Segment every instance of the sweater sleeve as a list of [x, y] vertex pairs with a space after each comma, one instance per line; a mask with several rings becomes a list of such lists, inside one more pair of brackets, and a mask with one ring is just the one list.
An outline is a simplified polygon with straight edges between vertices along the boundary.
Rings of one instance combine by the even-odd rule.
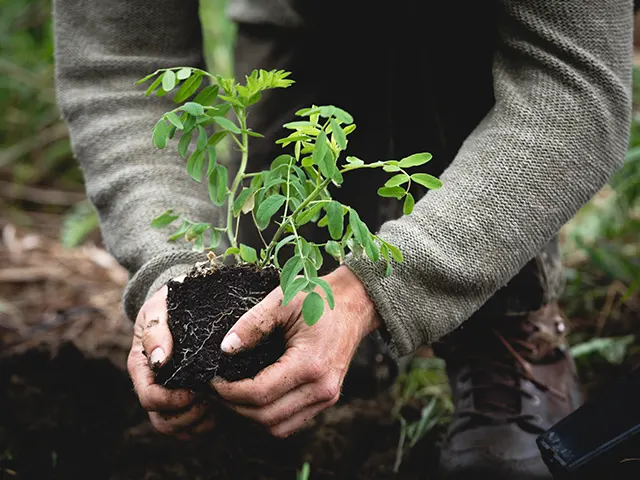
[[187, 270], [201, 255], [191, 251], [190, 245], [167, 242], [167, 231], [150, 228], [151, 219], [167, 209], [174, 208], [196, 221], [215, 221], [216, 214], [209, 203], [206, 188], [190, 180], [184, 172], [184, 164], [174, 149], [156, 150], [151, 141], [152, 128], [162, 114], [174, 107], [170, 99], [144, 96], [144, 87], [135, 85], [136, 81], [159, 68], [203, 65], [201, 28], [197, 0], [112, 0], [106, 1], [54, 0], [54, 11], [56, 51], [56, 79], [58, 102], [69, 129], [73, 150], [83, 170], [88, 196], [99, 212], [105, 246], [130, 273], [130, 280], [124, 294], [124, 305], [127, 316], [133, 319], [148, 296], [171, 277]]
[[385, 278], [383, 265], [352, 257], [345, 261], [364, 283], [383, 320], [395, 355], [406, 355], [452, 331], [484, 304], [498, 289], [508, 282], [608, 180], [622, 163], [627, 145], [630, 120], [633, 16], [631, 0], [601, 0], [593, 3], [580, 0], [499, 0], [499, 42], [493, 60], [495, 105], [464, 143], [449, 168], [442, 174], [443, 188], [428, 193], [416, 204], [414, 213], [383, 225], [378, 235], [402, 249], [405, 259]]

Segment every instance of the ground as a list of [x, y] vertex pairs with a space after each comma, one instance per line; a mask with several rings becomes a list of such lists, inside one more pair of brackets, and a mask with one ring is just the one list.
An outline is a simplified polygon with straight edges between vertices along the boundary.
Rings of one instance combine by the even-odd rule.
[[55, 217], [38, 217], [38, 234], [3, 223], [0, 250], [0, 350], [0, 478], [29, 479], [33, 478], [188, 479], [293, 479], [305, 461], [309, 461], [313, 479], [357, 479], [418, 478], [418, 473], [433, 470], [438, 453], [431, 438], [427, 438], [404, 459], [398, 477], [393, 474], [400, 428], [391, 411], [396, 403], [391, 393], [371, 399], [361, 399], [337, 406], [302, 433], [283, 441], [276, 440], [224, 410], [219, 416], [220, 429], [192, 444], [155, 434], [138, 402], [124, 369], [133, 327], [121, 313], [120, 296], [127, 277], [126, 272], [98, 245], [65, 250], [57, 243]]

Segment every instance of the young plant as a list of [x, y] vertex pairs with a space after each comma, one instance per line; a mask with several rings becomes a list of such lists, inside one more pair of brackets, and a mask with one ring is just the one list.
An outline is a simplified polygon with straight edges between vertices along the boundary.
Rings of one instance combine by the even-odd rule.
[[[169, 238], [173, 241], [183, 238], [197, 251], [216, 250], [225, 236], [230, 247], [216, 255], [210, 253], [208, 258], [221, 262], [228, 256], [234, 256], [237, 262], [254, 264], [259, 268], [272, 266], [279, 270], [285, 305], [301, 292], [306, 292], [302, 312], [306, 324], [314, 325], [323, 315], [325, 299], [329, 308], [334, 309], [334, 297], [329, 284], [317, 275], [323, 261], [322, 249], [339, 262], [350, 252], [357, 256], [365, 255], [374, 262], [385, 261], [387, 274], [391, 274], [393, 262], [403, 262], [401, 250], [372, 233], [354, 209], [333, 199], [329, 187], [342, 185], [344, 174], [363, 169], [380, 168], [392, 175], [378, 191], [378, 195], [403, 200], [405, 215], [412, 212], [415, 201], [410, 189], [413, 181], [431, 190], [442, 186], [437, 178], [425, 173], [409, 173], [408, 169], [423, 165], [431, 159], [430, 153], [418, 153], [399, 160], [367, 162], [352, 156], [343, 156], [348, 144], [348, 137], [356, 128], [352, 116], [337, 106], [312, 106], [295, 112], [302, 119], [283, 125], [292, 133], [276, 142], [289, 150], [273, 160], [268, 171], [249, 172], [249, 137], [263, 137], [247, 126], [248, 112], [265, 90], [288, 87], [295, 82], [289, 78], [291, 72], [256, 70], [246, 77], [244, 84], [196, 68], [178, 67], [158, 70], [137, 83], [153, 80], [145, 95], [163, 96], [175, 90], [174, 101], [178, 106], [162, 116], [153, 129], [153, 144], [161, 150], [180, 132], [177, 148], [179, 155], [186, 160], [186, 171], [195, 182], [207, 182], [211, 202], [215, 207], [226, 208], [226, 222], [222, 225], [196, 222], [173, 210], [166, 211], [153, 220], [152, 226], [161, 228], [178, 221], [178, 227]], [[233, 179], [229, 179], [227, 167], [217, 162], [216, 147], [226, 137], [230, 138], [241, 152], [240, 165]], [[264, 243], [259, 251], [238, 242], [239, 219], [243, 215], [250, 215]], [[327, 229], [331, 240], [316, 244], [300, 235], [300, 227], [311, 222]], [[278, 254], [284, 246], [292, 246], [295, 253], [282, 264]], [[273, 223], [276, 232], [266, 240], [263, 232]], [[206, 79], [212, 84], [200, 89]], [[324, 298], [316, 291], [318, 287], [324, 294]], [[231, 112], [235, 120], [226, 118]]]

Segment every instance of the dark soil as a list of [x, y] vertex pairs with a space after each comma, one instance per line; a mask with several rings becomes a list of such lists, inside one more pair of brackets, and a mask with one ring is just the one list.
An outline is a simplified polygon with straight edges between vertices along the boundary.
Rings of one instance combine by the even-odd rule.
[[156, 373], [156, 382], [168, 388], [189, 388], [193, 390], [209, 390], [208, 382], [215, 376], [231, 381], [254, 377], [259, 371], [275, 362], [285, 351], [284, 331], [277, 329], [260, 343], [256, 348], [233, 355], [224, 354], [219, 347], [223, 338], [240, 317], [258, 303], [279, 284], [279, 274], [275, 268], [258, 269], [252, 265], [224, 266], [215, 267], [205, 264], [196, 266], [182, 282], [169, 281], [167, 304], [169, 317], [168, 321], [174, 344], [172, 358]]

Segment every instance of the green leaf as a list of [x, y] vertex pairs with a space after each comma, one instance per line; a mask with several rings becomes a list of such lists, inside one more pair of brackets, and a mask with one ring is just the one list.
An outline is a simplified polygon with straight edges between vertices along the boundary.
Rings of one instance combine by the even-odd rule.
[[198, 103], [192, 102], [188, 102], [186, 103], [180, 107], [180, 109], [196, 117], [200, 116], [204, 114], [204, 110], [203, 106]]
[[213, 229], [210, 232], [210, 248], [213, 249], [217, 248], [219, 246], [221, 239], [221, 235], [220, 231]]
[[320, 109], [320, 116], [327, 118], [328, 118], [334, 115], [336, 110], [336, 107], [329, 105], [327, 106], [321, 106]]
[[283, 292], [287, 291], [288, 285], [293, 282], [294, 279], [303, 268], [303, 259], [297, 255], [290, 258], [285, 264], [282, 269], [280, 277], [280, 284]]
[[354, 120], [352, 116], [349, 113], [342, 109], [338, 107], [334, 107], [333, 115], [339, 120], [345, 124], [348, 125], [352, 124]]
[[157, 149], [162, 149], [166, 148], [170, 127], [164, 119], [160, 119], [156, 124], [153, 129], [152, 136], [153, 143]]
[[387, 172], [397, 172], [401, 170], [399, 166], [387, 164], [383, 166], [383, 170]]
[[[321, 131], [317, 138], [314, 148], [312, 158], [313, 164], [320, 165], [324, 162], [324, 158], [329, 148], [327, 143], [326, 134], [324, 131]], [[324, 175], [328, 178], [331, 176]]]
[[169, 122], [171, 122], [177, 128], [181, 130], [185, 127], [184, 126], [182, 122], [175, 112], [169, 112], [165, 115]]
[[244, 188], [236, 198], [233, 205], [233, 212], [235, 216], [238, 216], [246, 202], [252, 192], [252, 190], [248, 188]]
[[163, 75], [160, 75], [148, 88], [145, 92], [145, 95], [148, 96], [154, 92], [161, 84], [163, 79]]
[[226, 167], [219, 164], [217, 164], [209, 178], [208, 188], [211, 201], [217, 206], [222, 206], [225, 202], [227, 194], [227, 189], [228, 173]]
[[439, 189], [442, 185], [441, 181], [435, 177], [431, 175], [424, 173], [418, 173], [411, 175], [411, 180], [430, 189]]
[[335, 307], [335, 302], [333, 293], [330, 285], [322, 278], [318, 278], [314, 280], [317, 285], [321, 287], [325, 294], [327, 302], [331, 310]]
[[377, 192], [379, 196], [384, 197], [391, 197], [400, 199], [404, 196], [406, 191], [401, 187], [381, 187]]
[[206, 150], [208, 154], [209, 162], [208, 169], [207, 167], [206, 177], [209, 178], [211, 174], [212, 174], [217, 163], [217, 156], [216, 149], [213, 147], [207, 146]]
[[276, 245], [273, 255], [275, 265], [279, 268], [278, 254], [281, 248], [282, 248], [286, 245], [291, 243], [296, 237], [295, 235], [288, 235], [288, 236], [280, 240]]
[[204, 237], [202, 234], [196, 237], [195, 237], [193, 245], [193, 250], [197, 252], [203, 252], [204, 250]]
[[359, 243], [364, 246], [368, 241], [370, 236], [370, 232], [368, 228], [364, 222], [360, 218], [358, 214], [354, 209], [349, 209], [349, 223], [353, 232], [354, 236]]
[[151, 224], [152, 228], [162, 228], [167, 226], [176, 220], [180, 216], [174, 214], [172, 210], [167, 210], [162, 214], [153, 219]]
[[168, 239], [170, 241], [174, 241], [184, 236], [190, 226], [191, 225], [189, 221], [185, 220], [184, 219], [180, 226]]
[[380, 256], [379, 248], [369, 236], [366, 243], [363, 244], [364, 248], [367, 255], [371, 261], [376, 262], [379, 260]]
[[211, 106], [215, 101], [218, 95], [219, 89], [219, 85], [210, 85], [206, 87], [195, 97], [194, 102], [200, 104], [204, 106]]
[[257, 262], [257, 253], [255, 249], [246, 245], [242, 244], [240, 244], [240, 252], [239, 252], [241, 257], [244, 261], [249, 263], [253, 263]]
[[207, 141], [208, 139], [207, 134], [205, 130], [202, 126], [198, 126], [199, 135], [198, 138], [197, 143], [197, 147], [198, 149], [205, 150], [207, 145]]
[[318, 125], [317, 124], [307, 121], [293, 121], [295, 122], [290, 122], [283, 125], [284, 128], [291, 129], [296, 129], [306, 127], [315, 127]]
[[409, 175], [405, 173], [402, 173], [395, 175], [388, 180], [384, 185], [386, 187], [395, 187], [403, 184], [409, 181]]
[[288, 285], [283, 297], [282, 306], [286, 306], [296, 295], [306, 287], [309, 283], [307, 279], [303, 277], [298, 277], [300, 278], [296, 278]]
[[167, 92], [171, 91], [175, 86], [176, 84], [176, 76], [174, 72], [170, 70], [166, 70], [162, 77], [162, 88]]
[[202, 83], [203, 79], [202, 74], [196, 73], [185, 81], [174, 97], [174, 103], [182, 103], [195, 93]]
[[224, 137], [229, 133], [226, 131], [221, 131], [214, 133], [209, 139], [207, 143], [208, 146], [214, 147], [224, 139]]
[[268, 223], [273, 215], [280, 209], [285, 202], [286, 198], [282, 195], [276, 194], [268, 197], [261, 203], [256, 213], [256, 219], [262, 224]]
[[315, 113], [319, 113], [321, 108], [317, 107], [313, 107], [311, 108], [305, 108], [301, 109], [296, 112], [295, 113], [296, 116], [307, 116], [311, 115]]
[[340, 262], [344, 256], [344, 253], [342, 248], [338, 242], [331, 240], [326, 243], [325, 247], [325, 251], [334, 258]]
[[418, 166], [422, 165], [428, 162], [432, 159], [432, 155], [429, 153], [418, 153], [411, 155], [400, 160], [399, 166], [402, 168], [406, 168]]
[[310, 254], [309, 255], [311, 258], [315, 268], [318, 270], [322, 267], [323, 261], [324, 260], [321, 252], [319, 247], [315, 244], [311, 244]]
[[387, 264], [386, 268], [385, 275], [388, 276], [392, 273], [392, 268], [390, 254], [388, 246], [385, 244], [383, 242], [380, 248], [380, 252], [382, 256], [385, 260]]
[[135, 85], [139, 85], [149, 80], [158, 74], [158, 71], [156, 71], [152, 73], [139, 80], [135, 83]]
[[235, 247], [230, 247], [225, 251], [224, 255], [226, 256], [231, 255], [236, 255], [240, 253], [240, 249]]
[[347, 125], [344, 129], [345, 135], [349, 135], [351, 133], [356, 129], [356, 125], [354, 124], [349, 124], [351, 125]]
[[328, 222], [328, 229], [331, 236], [334, 240], [338, 240], [342, 237], [344, 226], [343, 216], [344, 212], [342, 205], [336, 201], [331, 201], [325, 208], [327, 214]]
[[319, 213], [322, 208], [322, 204], [314, 204], [309, 208], [305, 210], [298, 215], [295, 220], [296, 226], [300, 226], [304, 225], [310, 221]]
[[345, 150], [347, 146], [346, 135], [342, 128], [335, 119], [332, 118], [330, 121], [331, 129], [332, 129], [333, 137], [341, 150]]
[[169, 129], [168, 139], [173, 139], [177, 128], [174, 124], [170, 125], [170, 131]]
[[306, 297], [303, 303], [302, 310], [302, 315], [304, 320], [307, 325], [312, 326], [320, 319], [324, 311], [324, 301], [320, 295], [316, 292], [310, 292]]
[[388, 247], [392, 257], [397, 263], [402, 263], [403, 261], [403, 256], [400, 250], [396, 247], [395, 246], [385, 242], [384, 244]]
[[364, 161], [356, 157], [352, 156], [348, 156], [347, 155], [346, 160], [349, 165], [358, 166], [364, 165], [365, 163]]
[[206, 151], [198, 149], [192, 153], [187, 162], [186, 168], [189, 175], [197, 182], [201, 182], [204, 168], [204, 164], [206, 156]]
[[244, 133], [245, 133], [249, 136], [257, 138], [265, 138], [265, 136], [257, 132], [256, 132], [249, 129], [244, 131]]
[[191, 68], [187, 67], [184, 67], [179, 70], [178, 71], [176, 75], [178, 80], [184, 80], [190, 77], [192, 72]]
[[412, 213], [415, 204], [415, 200], [412, 194], [411, 193], [407, 193], [403, 206], [403, 211], [404, 215], [408, 215]]
[[231, 108], [231, 105], [227, 104], [221, 104], [206, 110], [206, 115], [210, 117], [222, 116], [223, 117], [227, 115]]
[[241, 129], [231, 121], [223, 117], [215, 116], [217, 117], [213, 117], [214, 121], [222, 128], [225, 130], [235, 134], [239, 134], [241, 133]]
[[263, 177], [263, 173], [261, 172], [257, 174], [251, 179], [250, 186], [250, 187], [253, 191], [257, 191], [262, 185]]

